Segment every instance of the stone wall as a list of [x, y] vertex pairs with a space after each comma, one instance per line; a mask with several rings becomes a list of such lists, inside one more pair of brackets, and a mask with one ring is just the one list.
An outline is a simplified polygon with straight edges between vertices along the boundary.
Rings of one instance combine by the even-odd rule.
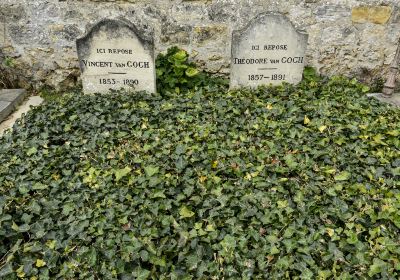
[[45, 85], [59, 89], [65, 89], [79, 82], [79, 71], [75, 43], [75, 39], [82, 36], [89, 27], [103, 18], [112, 18], [123, 17], [131, 21], [144, 32], [154, 32], [156, 54], [176, 44], [187, 50], [196, 61], [209, 71], [224, 74], [229, 73], [231, 35], [232, 31], [243, 27], [249, 20], [260, 12], [271, 11], [278, 11], [284, 14], [300, 29], [307, 31], [309, 35], [309, 41], [306, 64], [311, 65], [324, 74], [345, 74], [369, 81], [377, 77], [384, 77], [395, 52], [397, 41], [400, 36], [400, 2], [396, 0], [289, 0], [282, 1], [270, 0], [146, 0], [34, 0], [0, 0], [0, 40], [1, 52], [12, 60], [12, 65], [20, 80], [20, 86], [38, 88]]

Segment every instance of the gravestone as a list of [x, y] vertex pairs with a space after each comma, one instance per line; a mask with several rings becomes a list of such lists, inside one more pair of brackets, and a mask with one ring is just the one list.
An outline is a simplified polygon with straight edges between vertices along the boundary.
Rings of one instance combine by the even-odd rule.
[[133, 89], [139, 91], [155, 92], [155, 82], [156, 78], [155, 73], [154, 50], [153, 39], [149, 36], [139, 32], [137, 28], [132, 24], [124, 20], [104, 19], [98, 23], [83, 37], [77, 40], [77, 50], [82, 77], [83, 89], [85, 93], [92, 93], [99, 92], [104, 93], [120, 89]]
[[242, 86], [256, 87], [263, 84], [269, 84], [278, 85], [284, 82], [295, 84], [301, 81], [304, 66], [305, 54], [308, 38], [306, 33], [296, 30], [288, 18], [281, 14], [277, 13], [262, 13], [255, 18], [242, 30], [234, 31], [232, 38], [232, 54], [231, 67], [230, 88]]

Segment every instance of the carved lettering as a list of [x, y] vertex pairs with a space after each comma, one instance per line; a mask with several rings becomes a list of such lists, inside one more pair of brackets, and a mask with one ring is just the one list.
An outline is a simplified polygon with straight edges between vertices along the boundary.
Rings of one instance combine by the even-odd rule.
[[77, 39], [77, 49], [82, 75], [82, 82], [84, 93], [94, 93], [99, 92], [110, 93], [122, 89], [140, 91], [155, 92], [156, 87], [155, 82], [154, 44], [150, 34], [142, 34], [143, 32], [138, 33], [138, 28], [125, 19], [104, 19], [94, 26], [84, 37]]
[[131, 49], [108, 49], [108, 53], [111, 54], [131, 54], [133, 53]]
[[94, 61], [82, 60], [82, 61], [86, 68], [87, 67], [97, 67], [101, 68], [106, 67], [112, 67], [113, 63], [113, 62], [96, 61]]
[[263, 84], [281, 85], [283, 81], [296, 84], [301, 80], [305, 59], [305, 52], [307, 41], [307, 34], [297, 30], [287, 17], [279, 13], [271, 12], [258, 14], [244, 29], [234, 31], [232, 35], [232, 57], [230, 87], [232, 88], [244, 86], [256, 87]]

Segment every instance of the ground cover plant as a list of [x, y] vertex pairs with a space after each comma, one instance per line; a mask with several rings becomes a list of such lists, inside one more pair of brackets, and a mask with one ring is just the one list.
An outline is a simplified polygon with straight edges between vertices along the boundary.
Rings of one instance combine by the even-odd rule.
[[15, 125], [14, 130], [0, 138], [0, 279], [341, 279], [398, 279], [400, 275], [400, 252], [399, 239], [400, 217], [400, 117], [399, 110], [364, 97], [367, 88], [352, 80], [341, 78], [321, 79], [308, 70], [301, 85], [231, 91], [198, 88], [185, 94], [170, 94], [166, 97], [133, 93], [116, 93], [112, 95], [67, 95], [33, 110]]

